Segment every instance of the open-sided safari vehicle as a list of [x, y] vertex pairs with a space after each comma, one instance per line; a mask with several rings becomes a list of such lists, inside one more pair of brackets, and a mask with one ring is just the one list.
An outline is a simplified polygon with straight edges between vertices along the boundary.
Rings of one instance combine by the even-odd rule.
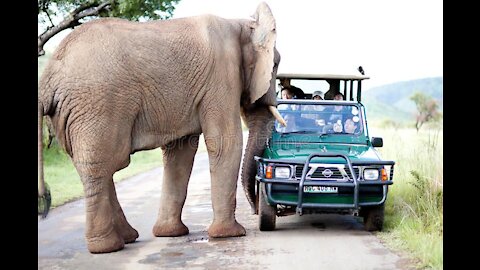
[[[383, 161], [374, 148], [383, 146], [382, 138], [369, 137], [365, 109], [361, 102], [361, 82], [369, 77], [363, 75], [277, 74], [277, 80], [284, 84], [289, 81], [291, 85], [299, 87], [303, 91], [301, 99], [279, 99], [277, 109], [288, 124], [284, 126], [276, 121], [262, 157], [255, 156], [257, 167], [257, 181], [256, 198], [258, 203], [259, 227], [262, 231], [275, 230], [276, 216], [284, 216], [292, 214], [323, 213], [331, 213], [357, 215], [363, 217], [365, 229], [369, 231], [383, 230], [384, 204], [387, 198], [388, 186], [392, 184], [394, 161]], [[337, 91], [343, 94], [345, 100], [312, 100], [312, 93], [317, 90], [324, 90], [336, 86]]]

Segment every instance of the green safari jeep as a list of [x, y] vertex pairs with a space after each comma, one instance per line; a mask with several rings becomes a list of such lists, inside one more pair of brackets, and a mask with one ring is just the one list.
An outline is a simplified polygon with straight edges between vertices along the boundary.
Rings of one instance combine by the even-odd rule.
[[[278, 99], [277, 109], [286, 122], [286, 127], [275, 120], [272, 134], [261, 157], [255, 156], [257, 166], [256, 183], [256, 198], [258, 203], [259, 227], [261, 231], [275, 230], [276, 216], [328, 213], [345, 214], [363, 217], [365, 229], [369, 231], [382, 231], [384, 216], [384, 206], [388, 191], [388, 186], [393, 184], [393, 169], [395, 162], [382, 160], [375, 148], [384, 146], [382, 138], [369, 136], [365, 109], [361, 102], [361, 81], [370, 78], [364, 75], [278, 74], [277, 79], [283, 84], [291, 85], [302, 93], [296, 93], [297, 99]], [[317, 89], [325, 93], [329, 86], [334, 88], [343, 95], [343, 100], [312, 100], [312, 94], [318, 95]]]

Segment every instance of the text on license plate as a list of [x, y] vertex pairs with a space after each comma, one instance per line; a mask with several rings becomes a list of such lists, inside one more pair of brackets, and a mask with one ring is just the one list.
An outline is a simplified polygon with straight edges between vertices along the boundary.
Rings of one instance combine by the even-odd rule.
[[311, 193], [338, 193], [338, 187], [322, 186], [304, 186], [304, 192]]

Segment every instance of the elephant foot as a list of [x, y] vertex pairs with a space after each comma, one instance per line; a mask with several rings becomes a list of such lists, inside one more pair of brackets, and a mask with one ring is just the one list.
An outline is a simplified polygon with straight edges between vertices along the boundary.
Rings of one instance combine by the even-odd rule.
[[87, 246], [90, 253], [105, 253], [114, 252], [123, 249], [125, 245], [124, 239], [118, 234], [116, 230], [112, 229], [107, 235], [103, 236], [87, 237]]
[[163, 222], [161, 223], [157, 222], [153, 228], [152, 233], [157, 237], [172, 237], [185, 235], [189, 234], [189, 230], [181, 221], [177, 223], [169, 223]]
[[115, 228], [118, 233], [123, 237], [125, 244], [131, 243], [135, 241], [139, 236], [138, 232], [125, 220], [118, 219], [116, 220], [115, 221]]
[[208, 233], [209, 237], [216, 238], [231, 237], [244, 236], [246, 235], [246, 231], [244, 227], [237, 222], [235, 220], [233, 223], [229, 224], [222, 223], [214, 221], [210, 227], [209, 226]]
[[130, 225], [124, 216], [122, 210], [121, 212], [121, 208], [118, 213], [114, 218], [114, 222], [115, 230], [123, 237], [125, 244], [131, 243], [135, 241], [139, 236], [138, 232]]
[[129, 226], [126, 228], [124, 228], [120, 229], [120, 233], [122, 236], [126, 245], [127, 244], [134, 242], [139, 236], [138, 232], [133, 227]]

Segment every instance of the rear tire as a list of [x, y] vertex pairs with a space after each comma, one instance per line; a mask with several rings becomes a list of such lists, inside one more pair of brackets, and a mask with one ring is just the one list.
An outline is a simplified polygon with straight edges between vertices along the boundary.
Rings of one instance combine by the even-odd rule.
[[360, 214], [363, 218], [364, 222], [365, 230], [370, 231], [382, 231], [383, 227], [384, 219], [384, 204], [381, 204], [383, 205], [368, 207], [362, 208]]
[[268, 204], [267, 200], [265, 183], [260, 183], [259, 188], [258, 194], [259, 200], [259, 227], [260, 231], [271, 231], [275, 229], [276, 217], [276, 206], [272, 206]]

